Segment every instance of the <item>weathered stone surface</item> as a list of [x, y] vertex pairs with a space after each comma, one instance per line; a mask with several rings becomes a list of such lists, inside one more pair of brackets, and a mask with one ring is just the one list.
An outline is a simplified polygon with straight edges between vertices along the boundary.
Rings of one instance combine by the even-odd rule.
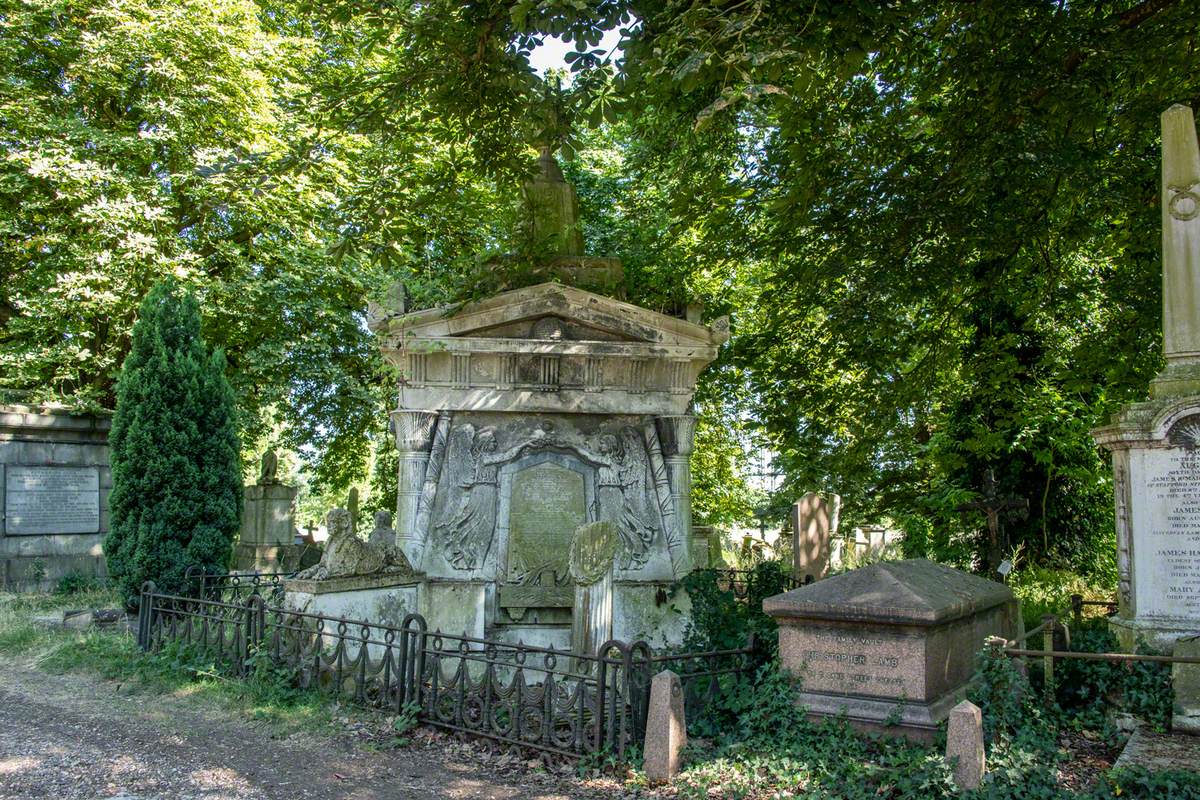
[[18, 590], [48, 589], [66, 575], [102, 578], [107, 574], [100, 543], [108, 529], [108, 499], [111, 483], [107, 437], [111, 421], [105, 416], [73, 414], [61, 408], [9, 405], [0, 408], [0, 586]]
[[389, 511], [380, 510], [374, 513], [374, 528], [368, 538], [368, 543], [373, 549], [384, 550], [395, 547], [397, 543], [397, 534], [392, 525], [392, 517]]
[[824, 497], [810, 492], [793, 505], [791, 516], [793, 536], [793, 574], [799, 580], [819, 580], [827, 575], [829, 563], [831, 524], [829, 504]]
[[1114, 770], [1132, 767], [1140, 767], [1152, 772], [1157, 772], [1178, 770], [1200, 771], [1200, 737], [1183, 734], [1161, 734], [1150, 731], [1146, 726], [1139, 726], [1134, 730], [1114, 765]]
[[1014, 638], [1018, 624], [1017, 604], [1009, 587], [921, 559], [874, 564], [764, 600], [763, 609], [778, 620], [780, 657], [784, 666], [802, 678], [801, 702], [813, 714], [836, 714], [845, 711], [852, 722], [865, 727], [879, 727], [899, 709], [900, 725], [884, 731], [928, 739], [958, 699], [973, 673], [975, 656], [989, 634]]
[[[531, 236], [545, 240], [553, 257], [537, 266], [550, 282], [518, 289], [461, 306], [411, 311], [401, 290], [385, 305], [368, 308], [368, 322], [386, 359], [398, 368], [398, 408], [391, 413], [399, 454], [397, 529], [400, 546], [427, 579], [421, 604], [448, 630], [548, 646], [582, 646], [582, 628], [572, 638], [572, 621], [596, 632], [610, 626], [678, 643], [683, 628], [668, 611], [664, 590], [692, 569], [689, 460], [694, 426], [690, 405], [697, 377], [729, 335], [728, 319], [702, 325], [698, 314], [683, 320], [618, 300], [622, 271], [618, 259], [589, 257], [581, 252], [573, 190], [563, 182], [552, 157], [543, 152], [541, 175], [528, 188]], [[614, 526], [618, 545], [613, 559], [610, 591], [571, 579], [568, 555], [574, 531], [582, 525], [604, 521]], [[589, 601], [576, 602], [577, 586], [587, 590]], [[501, 271], [511, 262], [500, 257], [491, 263]]]
[[1151, 383], [1151, 400], [1126, 406], [1105, 426], [1091, 432], [1097, 442], [1112, 452], [1120, 612], [1110, 623], [1123, 648], [1133, 650], [1140, 639], [1165, 650], [1178, 638], [1200, 631], [1200, 512], [1194, 501], [1200, 491], [1200, 340], [1200, 150], [1191, 109], [1176, 104], [1162, 114], [1162, 155], [1163, 343], [1167, 366]]
[[576, 529], [570, 546], [569, 567], [571, 579], [575, 582], [574, 604], [572, 611], [572, 651], [586, 655], [594, 655], [602, 644], [612, 638], [613, 616], [613, 564], [620, 545], [616, 526], [612, 522], [602, 521], [583, 525]]
[[1200, 364], [1200, 149], [1191, 107], [1176, 104], [1162, 113], [1162, 185], [1161, 189], [1163, 268], [1163, 345], [1169, 368], [1173, 363]]
[[382, 572], [412, 575], [413, 571], [402, 552], [395, 548], [375, 548], [358, 538], [351, 527], [349, 511], [338, 508], [330, 511], [327, 517], [327, 526], [330, 536], [319, 564], [298, 574], [297, 578], [303, 580], [327, 580], [331, 578], [366, 575]]
[[681, 766], [681, 754], [687, 743], [687, 738], [681, 681], [678, 675], [668, 670], [657, 673], [652, 679], [644, 749], [644, 768], [647, 779], [653, 783], [669, 782], [678, 774]]
[[4, 477], [5, 493], [4, 497], [5, 535], [51, 534], [56, 533], [98, 533], [100, 529], [100, 501], [99, 466], [31, 466], [7, 465]]
[[961, 790], [972, 790], [978, 788], [986, 769], [981, 709], [969, 701], [963, 700], [951, 710], [948, 719], [946, 754], [946, 760], [952, 764], [954, 781]]
[[[1172, 686], [1174, 693], [1174, 705], [1171, 726], [1172, 731], [1193, 734], [1200, 734], [1200, 664], [1191, 664], [1177, 663], [1172, 665]], [[1173, 656], [1195, 657], [1200, 656], [1200, 635], [1177, 639], [1174, 645]]]

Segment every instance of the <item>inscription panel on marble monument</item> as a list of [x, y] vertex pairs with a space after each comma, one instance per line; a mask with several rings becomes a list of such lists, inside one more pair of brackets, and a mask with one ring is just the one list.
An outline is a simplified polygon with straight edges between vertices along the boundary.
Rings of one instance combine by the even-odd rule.
[[5, 534], [10, 535], [25, 535], [99, 532], [100, 515], [99, 498], [99, 471], [98, 467], [32, 466], [9, 465], [5, 472]]
[[797, 654], [804, 665], [802, 676], [804, 690], [809, 691], [893, 698], [920, 698], [924, 692], [924, 666], [920, 641], [887, 633], [851, 628], [787, 628], [792, 637], [785, 647], [793, 654]]
[[1143, 532], [1134, 543], [1139, 592], [1138, 604], [1139, 614], [1169, 616], [1200, 616], [1200, 450], [1177, 448], [1148, 450], [1140, 454], [1145, 481], [1139, 489], [1143, 496], [1134, 498], [1135, 529]]
[[570, 544], [576, 528], [587, 521], [586, 492], [583, 475], [553, 462], [546, 462], [523, 469], [513, 476], [509, 506], [508, 580], [551, 586], [566, 579]]

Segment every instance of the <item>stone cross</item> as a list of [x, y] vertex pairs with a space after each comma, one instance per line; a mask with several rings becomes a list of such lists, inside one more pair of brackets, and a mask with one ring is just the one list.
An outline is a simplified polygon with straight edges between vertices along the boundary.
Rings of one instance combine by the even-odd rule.
[[305, 539], [307, 543], [315, 543], [315, 532], [317, 528], [315, 522], [311, 521], [304, 527], [307, 535]]
[[983, 487], [980, 499], [959, 505], [956, 510], [961, 512], [970, 511], [984, 511], [987, 521], [988, 541], [987, 564], [990, 572], [994, 572], [999, 564], [1005, 544], [1002, 538], [1003, 529], [1001, 515], [1005, 513], [1020, 514], [1027, 512], [1029, 505], [1027, 499], [1014, 496], [1003, 496], [998, 493], [998, 486], [993, 470], [989, 468], [985, 473]]
[[644, 745], [644, 768], [647, 779], [652, 783], [668, 782], [678, 774], [681, 763], [681, 754], [687, 743], [687, 737], [681, 680], [676, 673], [668, 670], [657, 673], [652, 679]]
[[969, 701], [963, 700], [950, 711], [948, 721], [946, 751], [946, 760], [952, 764], [954, 781], [960, 789], [966, 791], [978, 788], [986, 769], [981, 709]]

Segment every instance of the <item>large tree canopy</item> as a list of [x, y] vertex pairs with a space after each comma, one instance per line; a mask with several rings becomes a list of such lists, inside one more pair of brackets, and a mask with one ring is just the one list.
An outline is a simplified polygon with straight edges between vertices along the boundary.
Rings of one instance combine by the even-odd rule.
[[[1086, 432], [1121, 402], [1140, 397], [1158, 366], [1157, 118], [1171, 102], [1200, 103], [1196, 13], [1182, 0], [1064, 3], [649, 3], [600, 0], [373, 2], [41, 0], [3, 5], [0, 100], [0, 265], [0, 391], [108, 406], [138, 300], [160, 275], [175, 274], [198, 293], [209, 339], [226, 350], [249, 437], [275, 428], [308, 459], [318, 482], [335, 488], [364, 475], [368, 441], [377, 442], [376, 475], [388, 472], [381, 411], [390, 389], [359, 317], [366, 300], [400, 278], [420, 305], [470, 298], [521, 279], [482, 268], [490, 254], [523, 251], [516, 219], [520, 181], [532, 167], [532, 140], [560, 142], [581, 199], [588, 250], [625, 259], [631, 300], [672, 312], [695, 300], [734, 318], [734, 338], [699, 390], [698, 514], [720, 521], [748, 515], [750, 498], [737, 476], [748, 430], [778, 454], [786, 479], [777, 503], [812, 487], [843, 493], [849, 520], [888, 513], [911, 529], [910, 542], [968, 562], [979, 555], [980, 518], [956, 511], [994, 470], [1004, 492], [1028, 498], [1031, 513], [1008, 528], [1033, 556], [1094, 566], [1110, 526], [1106, 467]], [[534, 75], [529, 55], [550, 34], [574, 41], [565, 89]], [[599, 51], [602, 35], [620, 29], [620, 51]]]

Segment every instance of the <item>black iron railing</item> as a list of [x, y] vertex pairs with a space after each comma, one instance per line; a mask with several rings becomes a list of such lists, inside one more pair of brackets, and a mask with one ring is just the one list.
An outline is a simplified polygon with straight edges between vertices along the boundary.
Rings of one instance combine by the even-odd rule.
[[255, 593], [263, 596], [269, 604], [282, 605], [284, 594], [283, 581], [297, 573], [272, 572], [268, 573], [252, 572], [205, 573], [202, 567], [192, 566], [185, 573], [185, 578], [189, 587], [189, 594], [199, 598], [222, 600], [234, 603], [243, 602]]
[[[800, 587], [803, 583], [790, 575], [778, 579], [766, 578], [753, 569], [716, 568], [704, 568], [694, 572], [711, 575], [714, 579], [719, 590], [731, 592], [737, 600], [742, 601], [749, 599], [757, 581], [763, 582], [769, 580], [772, 594], [777, 590], [788, 591]], [[781, 583], [781, 587], [774, 584]]]
[[645, 642], [607, 641], [594, 656], [430, 631], [421, 615], [409, 614], [398, 627], [292, 611], [269, 604], [256, 592], [243, 599], [211, 596], [211, 592], [189, 597], [158, 593], [151, 582], [142, 589], [137, 641], [144, 650], [157, 650], [168, 644], [202, 649], [220, 668], [242, 677], [252, 671], [261, 657], [293, 671], [300, 687], [312, 687], [360, 705], [400, 712], [411, 708], [425, 724], [550, 753], [575, 757], [604, 750], [621, 755], [644, 740], [651, 675], [661, 669], [679, 669], [693, 707], [717, 689], [717, 677], [748, 668], [750, 648], [731, 651], [655, 656]]

